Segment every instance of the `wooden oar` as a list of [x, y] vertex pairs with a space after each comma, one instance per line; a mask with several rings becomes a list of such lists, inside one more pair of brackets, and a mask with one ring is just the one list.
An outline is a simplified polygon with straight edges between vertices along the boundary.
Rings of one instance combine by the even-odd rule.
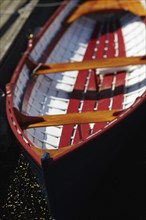
[[61, 114], [57, 115], [53, 115], [35, 116], [29, 116], [22, 114], [15, 108], [14, 107], [14, 111], [18, 122], [23, 129], [27, 129], [34, 128], [52, 126], [66, 125], [73, 124], [82, 124], [91, 123], [106, 122], [111, 121], [116, 118], [119, 113], [120, 115], [120, 111], [116, 110], [110, 110], [96, 111], [77, 113]]
[[39, 66], [34, 69], [34, 73], [37, 74], [44, 74], [61, 72], [68, 71], [81, 70], [94, 69], [99, 68], [97, 69], [104, 68], [121, 67], [125, 66], [134, 65], [141, 65], [146, 64], [146, 56], [138, 56], [136, 57], [119, 57], [103, 59], [93, 60], [87, 60], [80, 62], [61, 63], [44, 64], [40, 64]]
[[103, 12], [107, 14], [109, 12], [123, 10], [128, 11], [136, 15], [141, 16], [146, 16], [146, 11], [141, 2], [140, 2], [136, 0], [98, 0], [91, 0], [83, 3], [79, 6], [78, 6], [67, 20], [67, 23], [70, 23], [74, 21], [81, 16], [85, 15], [86, 14], [96, 12], [98, 13]]

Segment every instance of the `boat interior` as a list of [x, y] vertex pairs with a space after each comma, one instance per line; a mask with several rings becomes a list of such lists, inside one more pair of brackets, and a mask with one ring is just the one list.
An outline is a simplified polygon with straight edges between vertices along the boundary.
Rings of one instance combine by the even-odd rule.
[[[41, 157], [45, 151], [52, 152], [52, 157], [58, 153], [66, 152], [66, 149], [77, 144], [81, 144], [92, 137], [98, 135], [113, 124], [118, 119], [113, 115], [119, 112], [123, 112], [131, 107], [135, 102], [137, 98], [142, 96], [146, 90], [146, 18], [145, 20], [146, 10], [143, 4], [135, 0], [121, 2], [116, 0], [104, 1], [86, 1], [79, 5], [77, 0], [73, 0], [66, 4], [63, 9], [49, 26], [45, 30], [38, 41], [32, 47], [34, 39], [30, 39], [31, 48], [27, 61], [22, 64], [19, 73], [15, 73], [10, 83], [13, 84], [12, 101], [13, 108], [9, 110], [14, 113], [15, 118], [11, 121], [18, 123], [17, 133], [21, 133], [21, 128], [24, 132], [24, 141], [30, 144], [32, 149]], [[94, 113], [104, 111], [103, 120], [95, 121], [92, 117]], [[87, 122], [84, 116], [89, 111], [91, 115], [86, 116]], [[53, 124], [48, 124], [51, 119]], [[106, 12], [100, 15], [100, 11]], [[8, 95], [10, 91], [10, 87], [8, 87]], [[108, 111], [111, 115], [108, 119]], [[36, 126], [37, 121], [40, 125]], [[50, 116], [54, 116], [53, 120]], [[60, 151], [55, 150], [60, 149]]]

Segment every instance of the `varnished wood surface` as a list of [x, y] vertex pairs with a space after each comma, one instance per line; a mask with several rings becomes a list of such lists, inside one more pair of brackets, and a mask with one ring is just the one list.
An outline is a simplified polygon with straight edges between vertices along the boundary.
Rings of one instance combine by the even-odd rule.
[[132, 65], [139, 65], [146, 64], [146, 56], [144, 57], [139, 56], [137, 57], [120, 57], [103, 59], [95, 60], [87, 60], [80, 62], [62, 63], [44, 64], [41, 65], [37, 67], [34, 71], [35, 74], [44, 74], [62, 72], [66, 71], [81, 70], [101, 68], [105, 68], [120, 67]]
[[31, 147], [36, 154], [41, 158], [42, 158], [43, 154], [46, 152], [48, 152], [50, 157], [53, 158], [57, 157], [63, 154], [68, 152], [73, 149], [73, 145], [69, 146], [67, 146], [62, 148], [51, 150], [53, 149], [48, 150], [50, 149], [41, 149], [34, 146], [31, 146]]
[[121, 111], [115, 110], [111, 110], [95, 111], [76, 113], [61, 114], [55, 115], [34, 116], [28, 116], [21, 114], [18, 110], [14, 109], [17, 119], [20, 125], [25, 129], [42, 127], [51, 126], [65, 125], [74, 124], [82, 124], [91, 123], [106, 122], [114, 120], [116, 117], [120, 112]]
[[128, 11], [139, 16], [144, 16], [146, 15], [146, 11], [143, 6], [139, 1], [135, 0], [124, 1], [118, 0], [90, 0], [92, 1], [87, 1], [83, 3], [79, 6], [76, 9], [69, 18], [68, 17], [67, 23], [71, 23], [72, 22], [81, 16], [82, 16], [88, 13], [97, 12], [101, 12], [103, 11], [107, 13], [109, 10], [109, 12], [114, 10], [115, 11], [123, 10]]

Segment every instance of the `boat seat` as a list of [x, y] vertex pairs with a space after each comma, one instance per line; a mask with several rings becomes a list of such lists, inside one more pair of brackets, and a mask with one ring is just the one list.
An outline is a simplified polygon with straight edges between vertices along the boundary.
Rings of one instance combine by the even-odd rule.
[[28, 116], [23, 114], [16, 109], [14, 107], [14, 111], [16, 116], [19, 123], [23, 129], [27, 129], [43, 127], [52, 126], [76, 124], [96, 123], [101, 122], [105, 122], [114, 120], [115, 118], [120, 112], [119, 110], [114, 110], [108, 111], [110, 110], [96, 111], [87, 112], [75, 113], [61, 114], [53, 115], [33, 116]]
[[87, 60], [80, 62], [61, 63], [49, 64], [40, 64], [34, 69], [33, 73], [36, 74], [45, 74], [62, 72], [66, 71], [83, 70], [107, 68], [117, 67], [133, 65], [139, 65], [146, 64], [146, 58], [144, 57], [138, 56], [140, 57], [121, 57], [109, 58], [105, 59], [105, 58], [97, 60]]
[[142, 4], [142, 3], [136, 0], [125, 1], [109, 0], [90, 0], [92, 1], [87, 1], [78, 6], [72, 14], [67, 20], [67, 23], [70, 23], [74, 21], [81, 16], [82, 16], [89, 13], [98, 12], [103, 12], [107, 13], [107, 12], [123, 10], [128, 11], [136, 15], [141, 16], [146, 16], [146, 10]]

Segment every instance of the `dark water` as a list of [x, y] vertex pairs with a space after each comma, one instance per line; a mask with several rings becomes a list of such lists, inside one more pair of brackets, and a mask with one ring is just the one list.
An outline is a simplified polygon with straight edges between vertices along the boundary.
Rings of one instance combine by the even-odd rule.
[[[3, 199], [1, 202], [1, 208], [0, 212], [1, 216], [0, 219], [10, 220], [17, 219], [24, 219], [28, 220], [35, 219], [50, 219], [51, 216], [47, 207], [47, 205], [42, 193], [41, 189], [30, 169], [29, 165], [24, 158], [22, 154], [18, 155], [20, 156], [17, 155], [17, 162], [16, 162], [14, 167], [9, 176], [5, 177], [5, 181], [7, 182], [7, 186], [3, 186], [3, 195]], [[5, 190], [5, 195], [4, 193]]]
[[[146, 137], [144, 127], [143, 125], [135, 137], [130, 136], [119, 155], [111, 165], [107, 174], [102, 179], [99, 185], [95, 189], [93, 194], [81, 206], [79, 217], [75, 220], [99, 220], [116, 219], [123, 220], [127, 219], [134, 220], [146, 220], [146, 147], [145, 149]], [[16, 155], [16, 162], [10, 173], [5, 180], [8, 184], [3, 187], [3, 198], [1, 202], [1, 219], [7, 220], [20, 219], [43, 219], [45, 220], [52, 219], [40, 187], [32, 173], [28, 163], [26, 161], [21, 153]], [[2, 178], [1, 183], [2, 185]]]
[[91, 202], [93, 206], [90, 206], [90, 212], [93, 213], [93, 217], [90, 217], [91, 214], [88, 215], [87, 219], [92, 219], [90, 220], [99, 219], [116, 219], [123, 220], [127, 219], [134, 220], [138, 219], [139, 220], [146, 220], [146, 131], [143, 126], [139, 129], [139, 133], [137, 133], [137, 136], [131, 136], [125, 145], [123, 151], [119, 156], [112, 164], [107, 175], [103, 179], [99, 187], [95, 191], [94, 196], [91, 196]]

